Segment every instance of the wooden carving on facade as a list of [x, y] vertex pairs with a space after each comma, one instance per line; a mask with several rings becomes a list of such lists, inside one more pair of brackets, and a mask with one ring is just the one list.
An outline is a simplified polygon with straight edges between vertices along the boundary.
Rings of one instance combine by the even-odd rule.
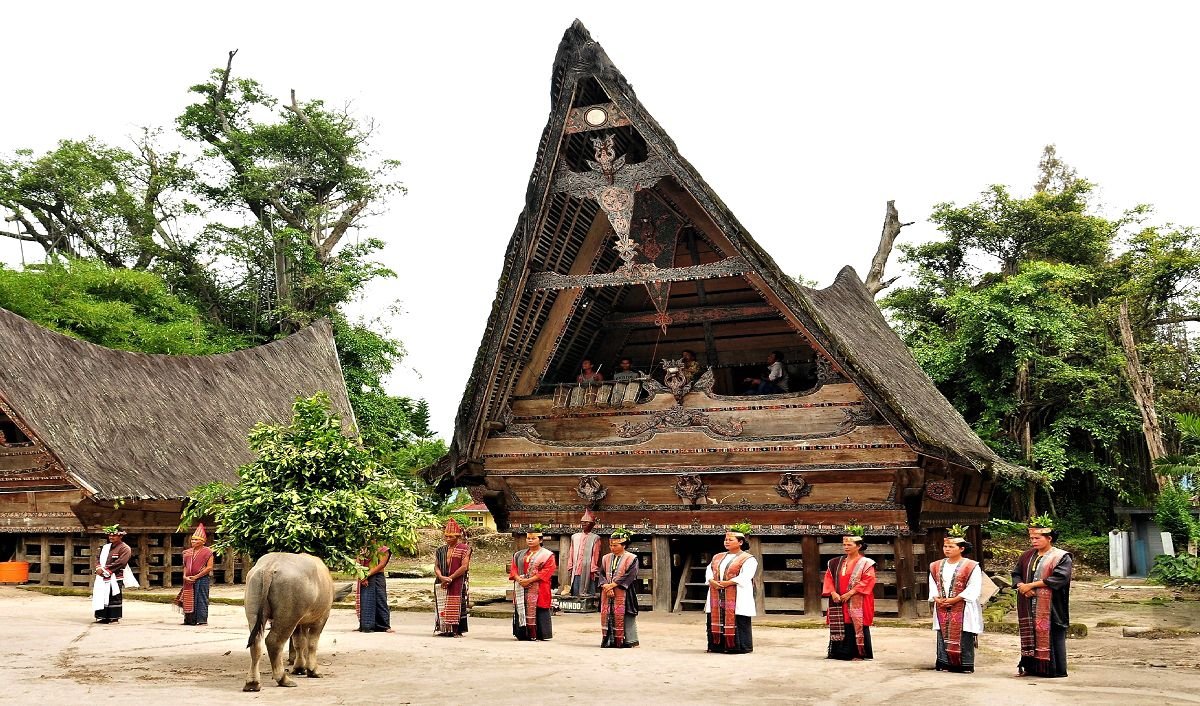
[[579, 482], [577, 489], [577, 493], [588, 508], [596, 509], [607, 494], [607, 490], [603, 486], [597, 476], [593, 475], [582, 476]]
[[662, 384], [651, 378], [646, 381], [645, 388], [652, 395], [661, 392], [669, 392], [675, 399], [677, 405], [682, 405], [685, 395], [691, 391], [710, 393], [715, 385], [715, 377], [710, 366], [694, 381], [690, 380], [684, 369], [683, 359], [662, 359], [661, 364], [664, 371], [664, 379]]
[[929, 481], [926, 486], [926, 496], [936, 501], [952, 503], [955, 501], [954, 486], [953, 480], [947, 479], [948, 480]]
[[635, 422], [625, 422], [617, 427], [617, 434], [623, 438], [633, 438], [650, 431], [660, 431], [685, 428], [694, 426], [703, 427], [719, 435], [726, 437], [735, 437], [741, 434], [744, 424], [739, 420], [722, 420], [714, 419], [704, 412], [687, 409], [677, 405], [669, 409], [656, 412], [650, 415], [648, 419]]
[[774, 488], [779, 495], [790, 499], [794, 504], [798, 503], [800, 499], [809, 495], [812, 491], [812, 487], [803, 477], [801, 473], [783, 473], [779, 481]]
[[675, 487], [675, 493], [682, 499], [687, 501], [693, 505], [697, 504], [708, 496], [709, 487], [698, 474], [685, 474], [678, 477]]
[[606, 103], [572, 109], [568, 112], [564, 131], [568, 134], [627, 126], [631, 124], [629, 119], [616, 104]]

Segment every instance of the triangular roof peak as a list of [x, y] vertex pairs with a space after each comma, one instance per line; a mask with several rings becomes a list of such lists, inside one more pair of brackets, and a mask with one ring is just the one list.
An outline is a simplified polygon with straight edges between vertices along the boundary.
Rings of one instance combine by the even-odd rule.
[[[631, 284], [741, 277], [823, 358], [863, 390], [879, 410], [918, 451], [983, 471], [1023, 473], [999, 459], [975, 434], [933, 384], [886, 321], [852, 268], [843, 268], [832, 285], [819, 291], [800, 286], [758, 245], [636, 97], [630, 84], [578, 19], [565, 31], [552, 69], [550, 117], [542, 135], [524, 209], [508, 247], [495, 301], [458, 415], [450, 454], [427, 475], [446, 481], [475, 459], [489, 426], [501, 421], [516, 389], [531, 389], [563, 335], [539, 335], [548, 322], [570, 322], [581, 316], [594, 335], [601, 331], [597, 305], [583, 315], [576, 309], [586, 289], [592, 302], [612, 308], [621, 295], [612, 293]], [[633, 194], [652, 192], [636, 203], [654, 199], [714, 244], [708, 260], [691, 268], [643, 262], [649, 256], [642, 250], [637, 263], [621, 245], [637, 207]], [[618, 262], [606, 243], [614, 231], [624, 264]]]

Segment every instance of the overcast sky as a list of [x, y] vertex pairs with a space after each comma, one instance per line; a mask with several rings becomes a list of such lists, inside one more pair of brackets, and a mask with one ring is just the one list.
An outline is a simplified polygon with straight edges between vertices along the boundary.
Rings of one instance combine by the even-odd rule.
[[[1154, 204], [1159, 221], [1200, 225], [1196, 96], [1200, 53], [1193, 5], [1181, 3], [779, 3], [523, 2], [511, 3], [208, 2], [200, 3], [23, 3], [6, 5], [0, 45], [6, 71], [0, 114], [0, 153], [23, 147], [45, 150], [60, 138], [88, 136], [121, 143], [143, 125], [169, 126], [189, 100], [187, 91], [237, 47], [236, 74], [255, 77], [281, 99], [294, 87], [301, 99], [321, 97], [377, 120], [377, 149], [404, 162], [399, 174], [410, 190], [368, 229], [389, 243], [383, 257], [401, 276], [374, 288], [354, 312], [380, 316], [397, 299], [404, 313], [390, 322], [409, 350], [403, 371], [391, 380], [391, 392], [429, 399], [437, 432], [448, 436], [494, 294], [503, 252], [519, 211], [549, 105], [550, 69], [561, 34], [576, 16], [586, 24], [684, 154], [785, 271], [828, 284], [843, 264], [865, 272], [878, 237], [886, 200], [894, 198], [905, 222], [902, 241], [920, 242], [938, 235], [925, 220], [938, 201], [968, 202], [992, 182], [1029, 191], [1043, 144], [1056, 143], [1061, 157], [1100, 187], [1097, 202], [1109, 215], [1140, 202]], [[20, 261], [16, 247], [0, 242], [0, 258], [11, 265]]]

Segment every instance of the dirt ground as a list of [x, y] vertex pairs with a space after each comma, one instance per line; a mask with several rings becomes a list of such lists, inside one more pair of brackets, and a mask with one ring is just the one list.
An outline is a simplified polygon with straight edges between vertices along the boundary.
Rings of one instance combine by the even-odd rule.
[[[825, 631], [755, 626], [755, 653], [735, 656], [705, 654], [700, 614], [643, 615], [639, 623], [642, 648], [599, 651], [595, 615], [556, 616], [553, 642], [520, 644], [512, 639], [508, 620], [472, 617], [469, 635], [462, 639], [433, 638], [429, 613], [393, 612], [394, 634], [357, 634], [353, 610], [334, 610], [320, 647], [324, 679], [300, 679], [297, 689], [276, 688], [265, 673], [262, 693], [240, 693], [248, 665], [245, 618], [240, 606], [214, 605], [206, 628], [184, 627], [169, 605], [127, 600], [124, 620], [114, 627], [93, 624], [87, 598], [48, 596], [10, 587], [0, 587], [0, 629], [4, 633], [1, 703], [297, 703], [552, 703], [597, 704], [611, 702], [613, 690], [644, 703], [839, 703], [866, 700], [885, 703], [988, 704], [1020, 700], [1044, 703], [1200, 703], [1200, 637], [1153, 640], [1121, 637], [1121, 627], [1093, 628], [1087, 638], [1069, 642], [1071, 677], [1057, 681], [1012, 678], [1018, 650], [1015, 635], [988, 634], [983, 637], [974, 676], [932, 672], [933, 639], [928, 629], [877, 627], [874, 631], [875, 661], [853, 664], [824, 660]], [[1200, 612], [1198, 601], [1172, 602], [1159, 606], [1123, 600], [1132, 607], [1123, 612], [1104, 610], [1113, 622], [1139, 624], [1164, 616], [1171, 625]], [[1093, 583], [1081, 588], [1077, 620], [1099, 622], [1085, 605], [1128, 594]]]

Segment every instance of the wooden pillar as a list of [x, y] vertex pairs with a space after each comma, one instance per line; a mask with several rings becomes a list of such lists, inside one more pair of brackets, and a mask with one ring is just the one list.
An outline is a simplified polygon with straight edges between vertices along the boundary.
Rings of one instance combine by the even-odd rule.
[[747, 538], [748, 540], [748, 551], [756, 558], [757, 568], [754, 578], [756, 613], [765, 616], [765, 587], [762, 578], [764, 559], [762, 552], [762, 542], [761, 537], [751, 536]]
[[64, 536], [64, 563], [63, 567], [64, 575], [64, 586], [69, 588], [74, 586], [75, 582], [74, 537], [71, 533]]
[[142, 587], [148, 588], [150, 584], [149, 549], [150, 538], [148, 533], [142, 532], [139, 536], [138, 559], [138, 580]]
[[805, 616], [821, 617], [822, 602], [821, 598], [822, 588], [822, 570], [818, 542], [818, 537], [810, 535], [801, 537]]
[[567, 567], [568, 559], [571, 548], [571, 540], [569, 535], [560, 535], [558, 539], [558, 577], [559, 587], [569, 586], [570, 578], [568, 574]]
[[222, 558], [222, 564], [224, 575], [224, 582], [226, 585], [235, 583], [235, 559], [236, 553], [232, 550], [228, 550]]
[[969, 528], [967, 538], [974, 550], [971, 557], [979, 563], [980, 569], [984, 574], [985, 579], [987, 567], [986, 568], [982, 550], [982, 528], [978, 525], [974, 525]]
[[894, 543], [894, 557], [898, 603], [898, 617], [902, 619], [909, 619], [917, 617], [915, 583], [915, 578], [913, 561], [912, 540], [910, 536], [896, 536]]
[[163, 557], [162, 561], [163, 567], [163, 573], [162, 586], [165, 588], [173, 588], [173, 533], [164, 533], [162, 536], [162, 543]]
[[241, 555], [240, 557], [240, 561], [242, 569], [242, 580], [245, 581], [248, 574], [253, 567], [254, 563], [249, 556]]
[[22, 562], [28, 560], [26, 546], [26, 536], [22, 534], [23, 535], [18, 535], [16, 551], [14, 558], [14, 561]]
[[40, 565], [41, 571], [39, 581], [39, 585], [49, 585], [50, 581], [50, 540], [48, 534], [43, 533], [40, 537]]
[[652, 588], [653, 602], [653, 610], [663, 613], [670, 612], [672, 606], [671, 557], [669, 536], [663, 535], [652, 535], [652, 542], [653, 584]]

